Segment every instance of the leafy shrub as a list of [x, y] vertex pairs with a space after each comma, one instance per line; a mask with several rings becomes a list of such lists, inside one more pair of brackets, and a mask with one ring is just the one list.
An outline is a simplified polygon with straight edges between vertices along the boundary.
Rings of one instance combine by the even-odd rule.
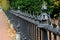
[[[43, 1], [43, 0], [10, 0], [10, 4], [13, 9], [17, 10], [19, 6], [20, 10], [25, 11], [31, 11], [32, 14], [33, 10], [35, 14], [36, 13], [38, 12], [39, 14], [43, 11], [41, 9]], [[54, 8], [58, 8], [59, 4], [59, 1], [53, 0], [45, 0], [46, 1], [47, 9], [48, 7], [47, 12], [48, 12], [52, 13]]]
[[9, 1], [7, 0], [0, 0], [0, 5], [2, 8], [3, 9], [6, 11], [7, 9], [8, 11], [9, 5]]

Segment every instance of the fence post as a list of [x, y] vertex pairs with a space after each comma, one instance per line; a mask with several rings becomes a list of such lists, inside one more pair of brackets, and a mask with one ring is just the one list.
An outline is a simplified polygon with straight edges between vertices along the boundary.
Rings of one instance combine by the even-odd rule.
[[[48, 20], [46, 20], [49, 19], [47, 18], [47, 14], [45, 12], [42, 13], [41, 16], [38, 17], [39, 19], [38, 20], [40, 20], [40, 25], [39, 25], [40, 27], [45, 27], [47, 23]], [[42, 28], [40, 28], [40, 35], [42, 30], [42, 37], [41, 36], [42, 40], [48, 40], [47, 30], [44, 29]], [[47, 19], [46, 18], [47, 18]], [[40, 26], [41, 25], [41, 26]]]
[[[46, 12], [47, 9], [45, 1], [44, 0], [42, 7], [42, 13], [43, 14], [39, 15], [38, 19], [39, 19], [42, 25], [42, 27], [45, 27], [46, 23], [47, 25], [48, 18], [48, 14]], [[42, 30], [42, 40], [48, 40], [48, 37], [47, 30], [39, 28]]]

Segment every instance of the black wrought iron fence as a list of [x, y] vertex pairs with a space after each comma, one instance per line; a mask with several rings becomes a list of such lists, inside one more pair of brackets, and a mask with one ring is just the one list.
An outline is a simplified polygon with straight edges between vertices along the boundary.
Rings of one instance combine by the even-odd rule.
[[[58, 21], [58, 26], [59, 26], [59, 28], [56, 28], [57, 27], [55, 22], [55, 20], [53, 24], [50, 22], [50, 18], [48, 16], [49, 19], [47, 23], [45, 21], [42, 21], [38, 18], [38, 16], [35, 17], [34, 15], [29, 15], [29, 14], [26, 14], [20, 11], [14, 11], [14, 10], [10, 10], [6, 12], [6, 14], [8, 18], [11, 22], [13, 24], [15, 30], [16, 30], [16, 33], [20, 34], [20, 40], [52, 40], [52, 34], [53, 34], [53, 40], [60, 40], [60, 39], [57, 39], [57, 36], [59, 36], [59, 38], [60, 38], [60, 16], [59, 17], [58, 19], [59, 19], [59, 21]], [[51, 26], [51, 24], [53, 25]], [[59, 14], [60, 15], [60, 14]], [[48, 33], [49, 33], [49, 34]], [[49, 35], [49, 36], [48, 36]]]

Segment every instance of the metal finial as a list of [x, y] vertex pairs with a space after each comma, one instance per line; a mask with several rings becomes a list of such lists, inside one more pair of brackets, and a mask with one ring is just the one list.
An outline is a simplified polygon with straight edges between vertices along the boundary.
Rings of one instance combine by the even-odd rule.
[[27, 12], [28, 14], [28, 11]]
[[18, 11], [17, 9], [19, 15], [20, 13], [20, 7], [18, 5]]
[[35, 19], [36, 18], [33, 10], [33, 17], [31, 18]]
[[26, 10], [23, 12], [27, 13]]
[[34, 15], [34, 10], [33, 12], [33, 17]]
[[20, 7], [18, 5], [18, 10], [20, 10]]
[[31, 10], [30, 12], [30, 17], [31, 15]]
[[30, 10], [30, 13], [29, 18], [31, 18], [32, 17], [31, 12]]
[[37, 18], [38, 16], [38, 11], [37, 13]]
[[42, 10], [46, 10], [47, 8], [45, 0], [42, 5]]

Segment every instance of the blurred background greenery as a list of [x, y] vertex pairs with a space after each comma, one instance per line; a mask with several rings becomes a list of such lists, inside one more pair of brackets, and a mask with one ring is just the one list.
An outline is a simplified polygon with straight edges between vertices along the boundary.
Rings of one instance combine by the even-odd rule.
[[2, 7], [2, 9], [6, 10], [5, 11], [9, 9], [10, 5], [8, 0], [0, 0], [0, 7]]
[[0, 0], [0, 4], [4, 10], [9, 10], [7, 9], [11, 8], [15, 10], [19, 9], [18, 8], [18, 6], [20, 10], [24, 11], [28, 12], [26, 11], [33, 13], [33, 11], [36, 15], [37, 13], [38, 11], [38, 14], [41, 14], [42, 10], [41, 9], [43, 1], [47, 2], [46, 3], [47, 8], [47, 12], [50, 12], [51, 13], [51, 17], [57, 17], [59, 12], [60, 12], [60, 0]]

